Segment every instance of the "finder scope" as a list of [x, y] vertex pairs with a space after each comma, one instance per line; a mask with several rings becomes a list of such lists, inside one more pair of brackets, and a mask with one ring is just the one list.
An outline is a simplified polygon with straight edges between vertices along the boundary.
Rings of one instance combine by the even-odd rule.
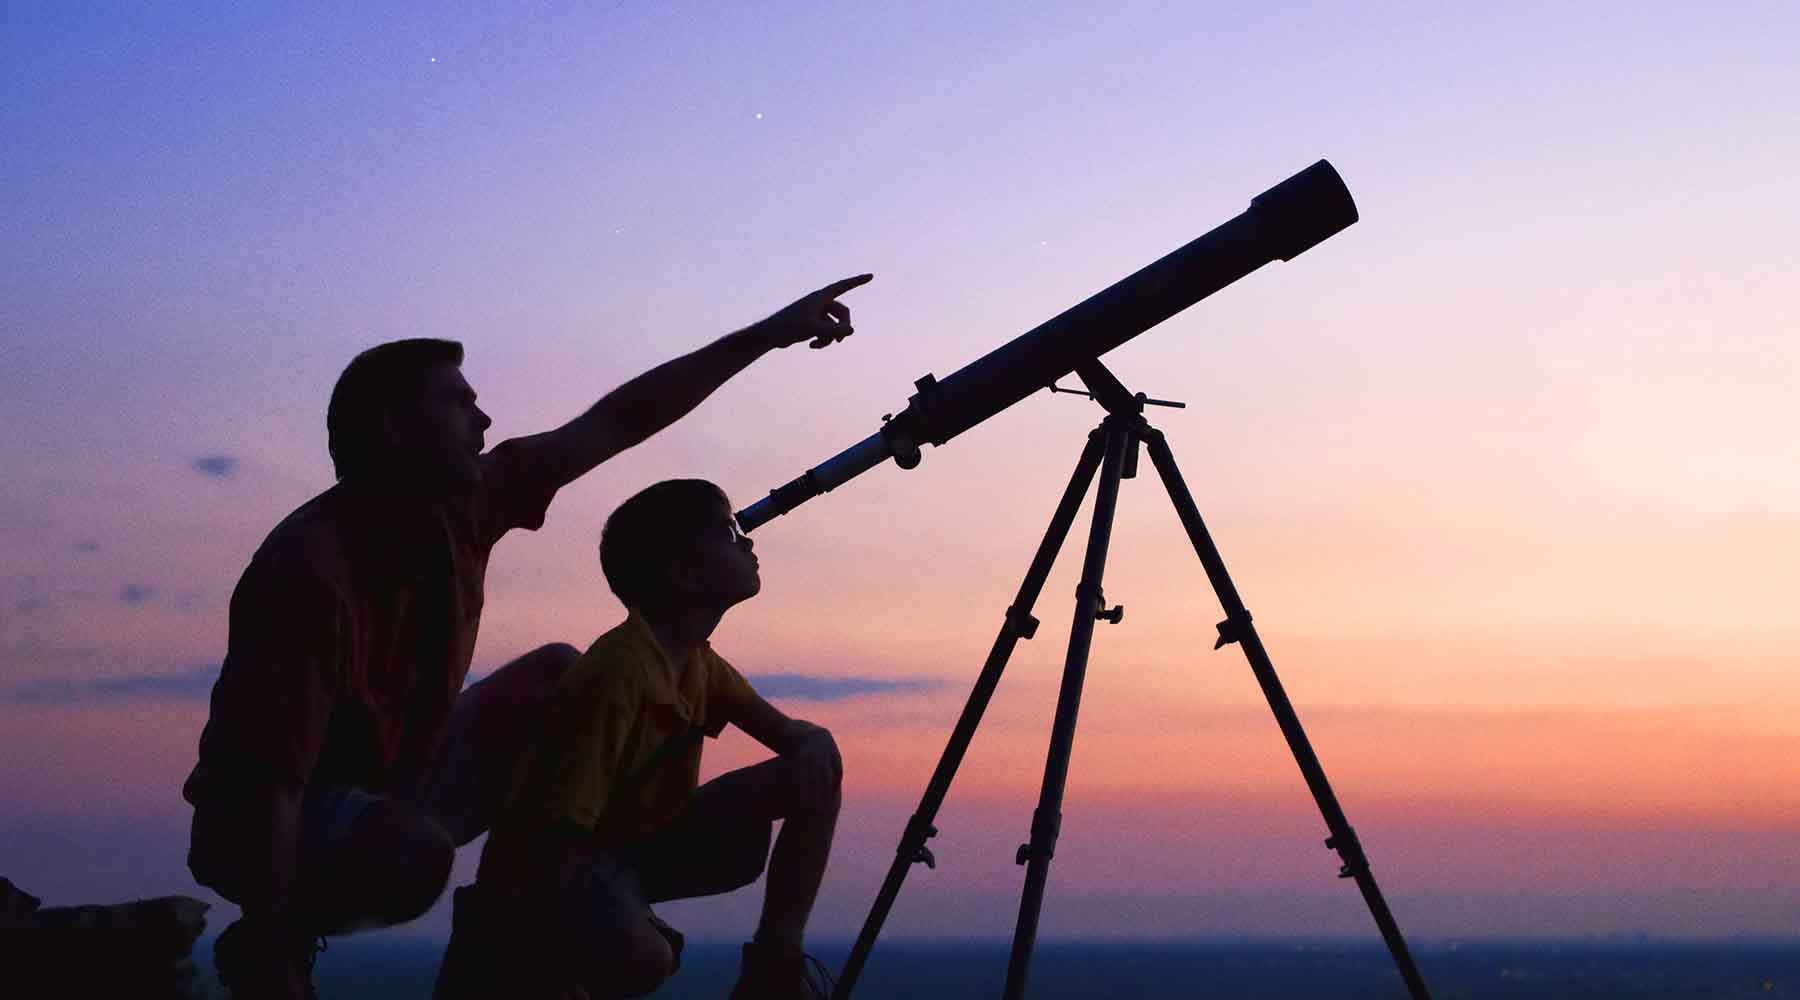
[[929, 374], [918, 380], [905, 410], [886, 422], [878, 431], [736, 513], [741, 529], [750, 531], [892, 457], [904, 469], [918, 464], [922, 444], [941, 444], [1273, 260], [1290, 260], [1359, 219], [1352, 197], [1334, 168], [1322, 159], [1252, 199], [1248, 210], [940, 380]]

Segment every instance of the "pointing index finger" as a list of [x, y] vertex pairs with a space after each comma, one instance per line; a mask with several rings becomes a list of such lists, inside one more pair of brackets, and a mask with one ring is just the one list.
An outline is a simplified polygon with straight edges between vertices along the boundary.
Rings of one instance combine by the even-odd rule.
[[869, 282], [875, 277], [871, 272], [835, 281], [819, 290], [815, 295], [831, 298], [836, 298], [846, 292]]

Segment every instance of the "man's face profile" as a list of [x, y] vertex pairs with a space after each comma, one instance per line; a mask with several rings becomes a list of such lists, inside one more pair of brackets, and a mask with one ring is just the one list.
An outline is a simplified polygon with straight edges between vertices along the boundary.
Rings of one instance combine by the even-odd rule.
[[477, 459], [484, 447], [484, 432], [493, 421], [476, 405], [476, 395], [456, 365], [445, 364], [433, 367], [426, 374], [414, 407], [393, 413], [390, 425], [398, 465], [424, 482], [454, 492], [473, 488], [481, 481]]

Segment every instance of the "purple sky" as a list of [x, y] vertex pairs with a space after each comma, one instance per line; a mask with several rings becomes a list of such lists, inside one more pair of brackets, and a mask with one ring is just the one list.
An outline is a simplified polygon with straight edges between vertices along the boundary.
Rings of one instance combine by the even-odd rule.
[[[1251, 196], [1324, 155], [1344, 174], [1363, 221], [1295, 261], [1263, 270], [1107, 357], [1127, 384], [1191, 406], [1158, 414], [1401, 921], [1414, 935], [1799, 932], [1800, 677], [1800, 540], [1793, 169], [1800, 160], [1800, 13], [1791, 5], [1531, 7], [1039, 4], [789, 6], [697, 14], [648, 8], [495, 10], [478, 3], [375, 16], [362, 6], [12, 5], [0, 17], [0, 409], [0, 729], [0, 873], [57, 903], [196, 890], [182, 868], [186, 815], [176, 789], [191, 759], [235, 577], [271, 525], [330, 481], [322, 411], [335, 374], [363, 346], [422, 333], [462, 339], [496, 439], [557, 424], [627, 377], [846, 273], [878, 274], [851, 298], [859, 335], [834, 350], [770, 357], [680, 425], [563, 492], [542, 532], [508, 538], [493, 564], [477, 670], [553, 638], [584, 644], [620, 616], [592, 559], [600, 521], [622, 497], [666, 475], [705, 475], [745, 502], [869, 433], [927, 371], [943, 375], [1242, 210]], [[829, 932], [853, 933], [1097, 411], [1071, 397], [1036, 395], [903, 472], [885, 467], [757, 533], [769, 587], [728, 619], [717, 646], [751, 676], [786, 674], [784, 704], [837, 730], [852, 769], [844, 829], [819, 916]], [[1218, 608], [1148, 478], [1126, 489], [1106, 592], [1133, 612], [1098, 637], [1045, 933], [1371, 933], [1240, 658], [1206, 652]], [[892, 924], [896, 933], [1006, 933], [1053, 700], [1076, 559], [1065, 557], [940, 823], [949, 871], [915, 874]], [[756, 894], [673, 910], [697, 934], [743, 934]], [[752, 748], [727, 740], [708, 769], [753, 759]]]

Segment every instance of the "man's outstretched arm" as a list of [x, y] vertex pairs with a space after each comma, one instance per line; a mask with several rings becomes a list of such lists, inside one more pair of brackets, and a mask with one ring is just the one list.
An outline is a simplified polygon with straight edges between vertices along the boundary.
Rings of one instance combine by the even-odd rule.
[[837, 297], [873, 279], [865, 274], [837, 281], [803, 297], [761, 321], [641, 374], [604, 396], [593, 407], [560, 428], [517, 440], [519, 445], [530, 448], [560, 486], [574, 480], [602, 462], [639, 443], [691, 411], [711, 393], [767, 352], [808, 340], [813, 348], [825, 347], [852, 334], [849, 309]]

